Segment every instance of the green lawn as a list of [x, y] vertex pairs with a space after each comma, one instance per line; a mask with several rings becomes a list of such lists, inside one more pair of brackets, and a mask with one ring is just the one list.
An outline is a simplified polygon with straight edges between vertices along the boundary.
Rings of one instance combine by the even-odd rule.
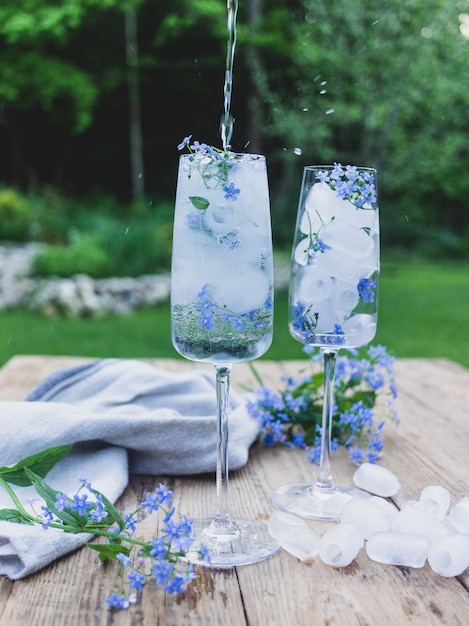
[[447, 357], [469, 368], [469, 263], [397, 264], [383, 268], [382, 275], [378, 327], [376, 341], [390, 347], [397, 357]]
[[[441, 262], [429, 264], [414, 262], [407, 264], [397, 262], [383, 265], [381, 278], [378, 333], [374, 343], [383, 343], [398, 357], [447, 357], [469, 368], [469, 263], [447, 264]], [[129, 316], [85, 319], [47, 318], [27, 311], [8, 311], [0, 313], [0, 365], [16, 354], [83, 355], [93, 357], [177, 357], [170, 340], [169, 306], [167, 305], [151, 310], [141, 311]], [[287, 294], [276, 294], [274, 343], [264, 358], [277, 359], [303, 359], [302, 346], [290, 337], [287, 326]]]

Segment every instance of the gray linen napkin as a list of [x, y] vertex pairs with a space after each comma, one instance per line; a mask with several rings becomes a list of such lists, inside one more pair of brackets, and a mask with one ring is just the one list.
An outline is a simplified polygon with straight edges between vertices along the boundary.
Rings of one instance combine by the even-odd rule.
[[[117, 499], [127, 484], [129, 472], [158, 475], [184, 475], [215, 471], [216, 461], [216, 430], [215, 375], [205, 371], [196, 370], [186, 373], [167, 372], [140, 361], [115, 359], [102, 359], [74, 368], [59, 371], [46, 379], [21, 402], [0, 402], [0, 466], [9, 465], [49, 447], [65, 444], [75, 444], [74, 452], [55, 467], [46, 479], [52, 486], [69, 494], [76, 493], [81, 478], [85, 478], [112, 501]], [[68, 535], [52, 529], [46, 530], [0, 521], [0, 573], [16, 580], [40, 569], [56, 558], [83, 545], [90, 537], [82, 535]], [[258, 434], [258, 424], [248, 415], [242, 398], [232, 392], [229, 435], [229, 465], [233, 470], [247, 463], [249, 448]], [[30, 488], [16, 489], [25, 504], [32, 496]], [[8, 497], [0, 487], [0, 508], [11, 507]]]

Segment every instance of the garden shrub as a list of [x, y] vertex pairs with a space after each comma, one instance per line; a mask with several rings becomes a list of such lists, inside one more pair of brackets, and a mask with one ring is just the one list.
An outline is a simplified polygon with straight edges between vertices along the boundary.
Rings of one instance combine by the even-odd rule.
[[107, 255], [100, 245], [97, 237], [92, 235], [83, 235], [78, 237], [68, 245], [47, 245], [34, 257], [33, 274], [37, 276], [49, 276], [68, 277], [77, 274], [86, 274], [94, 278], [110, 275], [110, 263]]
[[53, 187], [46, 187], [39, 193], [30, 194], [30, 200], [32, 208], [32, 236], [37, 240], [48, 243], [61, 244], [66, 244], [69, 240], [69, 233], [78, 213], [74, 201], [65, 196]]
[[9, 188], [0, 190], [0, 240], [23, 242], [29, 238], [31, 217], [29, 203], [22, 195], [13, 189]]
[[[170, 271], [170, 263], [174, 206], [172, 202], [149, 202], [143, 200], [124, 206], [111, 197], [98, 197], [79, 201], [65, 196], [51, 188], [30, 195], [26, 201], [19, 194], [8, 196], [16, 199], [7, 205], [22, 207], [21, 200], [27, 207], [27, 228], [23, 228], [24, 240], [33, 239], [44, 244], [36, 256], [32, 271], [35, 276], [48, 276], [67, 277], [82, 273], [95, 278], [103, 278], [113, 276], [136, 276]], [[2, 217], [0, 205], [0, 227], [8, 222]], [[0, 229], [0, 238], [4, 235]]]
[[172, 238], [172, 222], [153, 217], [117, 221], [103, 215], [96, 215], [93, 224], [88, 223], [86, 231], [70, 230], [70, 244], [45, 245], [35, 258], [33, 272], [37, 276], [53, 276], [67, 277], [79, 273], [83, 273], [95, 278], [102, 278], [112, 276], [138, 276], [144, 274], [152, 274], [170, 271], [171, 242]]
[[172, 224], [148, 218], [143, 220], [130, 220], [127, 225], [108, 223], [107, 228], [100, 231], [100, 238], [102, 246], [106, 251], [108, 256], [112, 261], [114, 275], [136, 276], [144, 274], [153, 274], [163, 271], [169, 271], [171, 250]]

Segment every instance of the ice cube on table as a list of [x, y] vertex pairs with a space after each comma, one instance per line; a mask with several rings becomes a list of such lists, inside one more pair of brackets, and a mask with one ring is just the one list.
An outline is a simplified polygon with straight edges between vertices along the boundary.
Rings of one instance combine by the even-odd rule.
[[392, 521], [392, 531], [406, 533], [425, 537], [430, 541], [448, 535], [451, 531], [447, 524], [423, 512], [418, 505], [413, 506], [409, 505], [402, 508]]
[[429, 485], [422, 490], [419, 501], [419, 508], [427, 514], [440, 520], [444, 518], [449, 508], [451, 496], [448, 490], [441, 486], [437, 486]]
[[462, 533], [469, 534], [469, 497], [464, 497], [456, 503], [451, 509], [447, 519], [452, 526]]
[[319, 544], [319, 556], [323, 562], [330, 566], [339, 567], [344, 567], [350, 564], [356, 557], [360, 549], [363, 547], [364, 539], [363, 535], [355, 525], [348, 523], [340, 523], [330, 528], [322, 537]]
[[419, 501], [414, 499], [406, 499], [402, 501], [401, 500], [400, 506], [401, 510], [402, 510], [408, 507], [413, 507], [418, 509], [419, 507]]
[[320, 537], [306, 525], [305, 521], [289, 513], [282, 511], [275, 511], [271, 516], [268, 523], [268, 530], [271, 536], [279, 542], [286, 551], [301, 560], [307, 560], [315, 557], [318, 553]]
[[373, 560], [381, 563], [419, 568], [424, 566], [426, 560], [428, 547], [428, 540], [424, 537], [406, 533], [385, 531], [376, 533], [366, 542], [366, 554]]
[[469, 567], [469, 535], [454, 533], [431, 542], [428, 549], [428, 561], [434, 572], [442, 576], [448, 577], [460, 575]]
[[372, 503], [371, 499], [353, 498], [344, 507], [341, 516], [341, 522], [352, 524], [357, 527], [365, 539], [367, 539], [377, 532], [391, 530], [391, 519], [377, 506]]
[[382, 497], [389, 497], [394, 495], [400, 490], [400, 484], [396, 476], [384, 467], [369, 463], [363, 463], [355, 472], [353, 476], [353, 481], [356, 486], [369, 492]]
[[370, 502], [380, 510], [390, 521], [392, 524], [392, 520], [399, 511], [396, 506], [389, 501], [384, 498], [379, 496], [374, 495], [370, 497]]

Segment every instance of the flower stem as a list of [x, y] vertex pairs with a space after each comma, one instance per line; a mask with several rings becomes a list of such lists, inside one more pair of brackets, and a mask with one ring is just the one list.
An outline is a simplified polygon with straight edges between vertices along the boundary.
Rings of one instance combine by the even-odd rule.
[[23, 506], [13, 490], [10, 486], [4, 479], [0, 477], [0, 483], [4, 488], [12, 500], [15, 506], [22, 516], [34, 522], [34, 517], [29, 514]]

